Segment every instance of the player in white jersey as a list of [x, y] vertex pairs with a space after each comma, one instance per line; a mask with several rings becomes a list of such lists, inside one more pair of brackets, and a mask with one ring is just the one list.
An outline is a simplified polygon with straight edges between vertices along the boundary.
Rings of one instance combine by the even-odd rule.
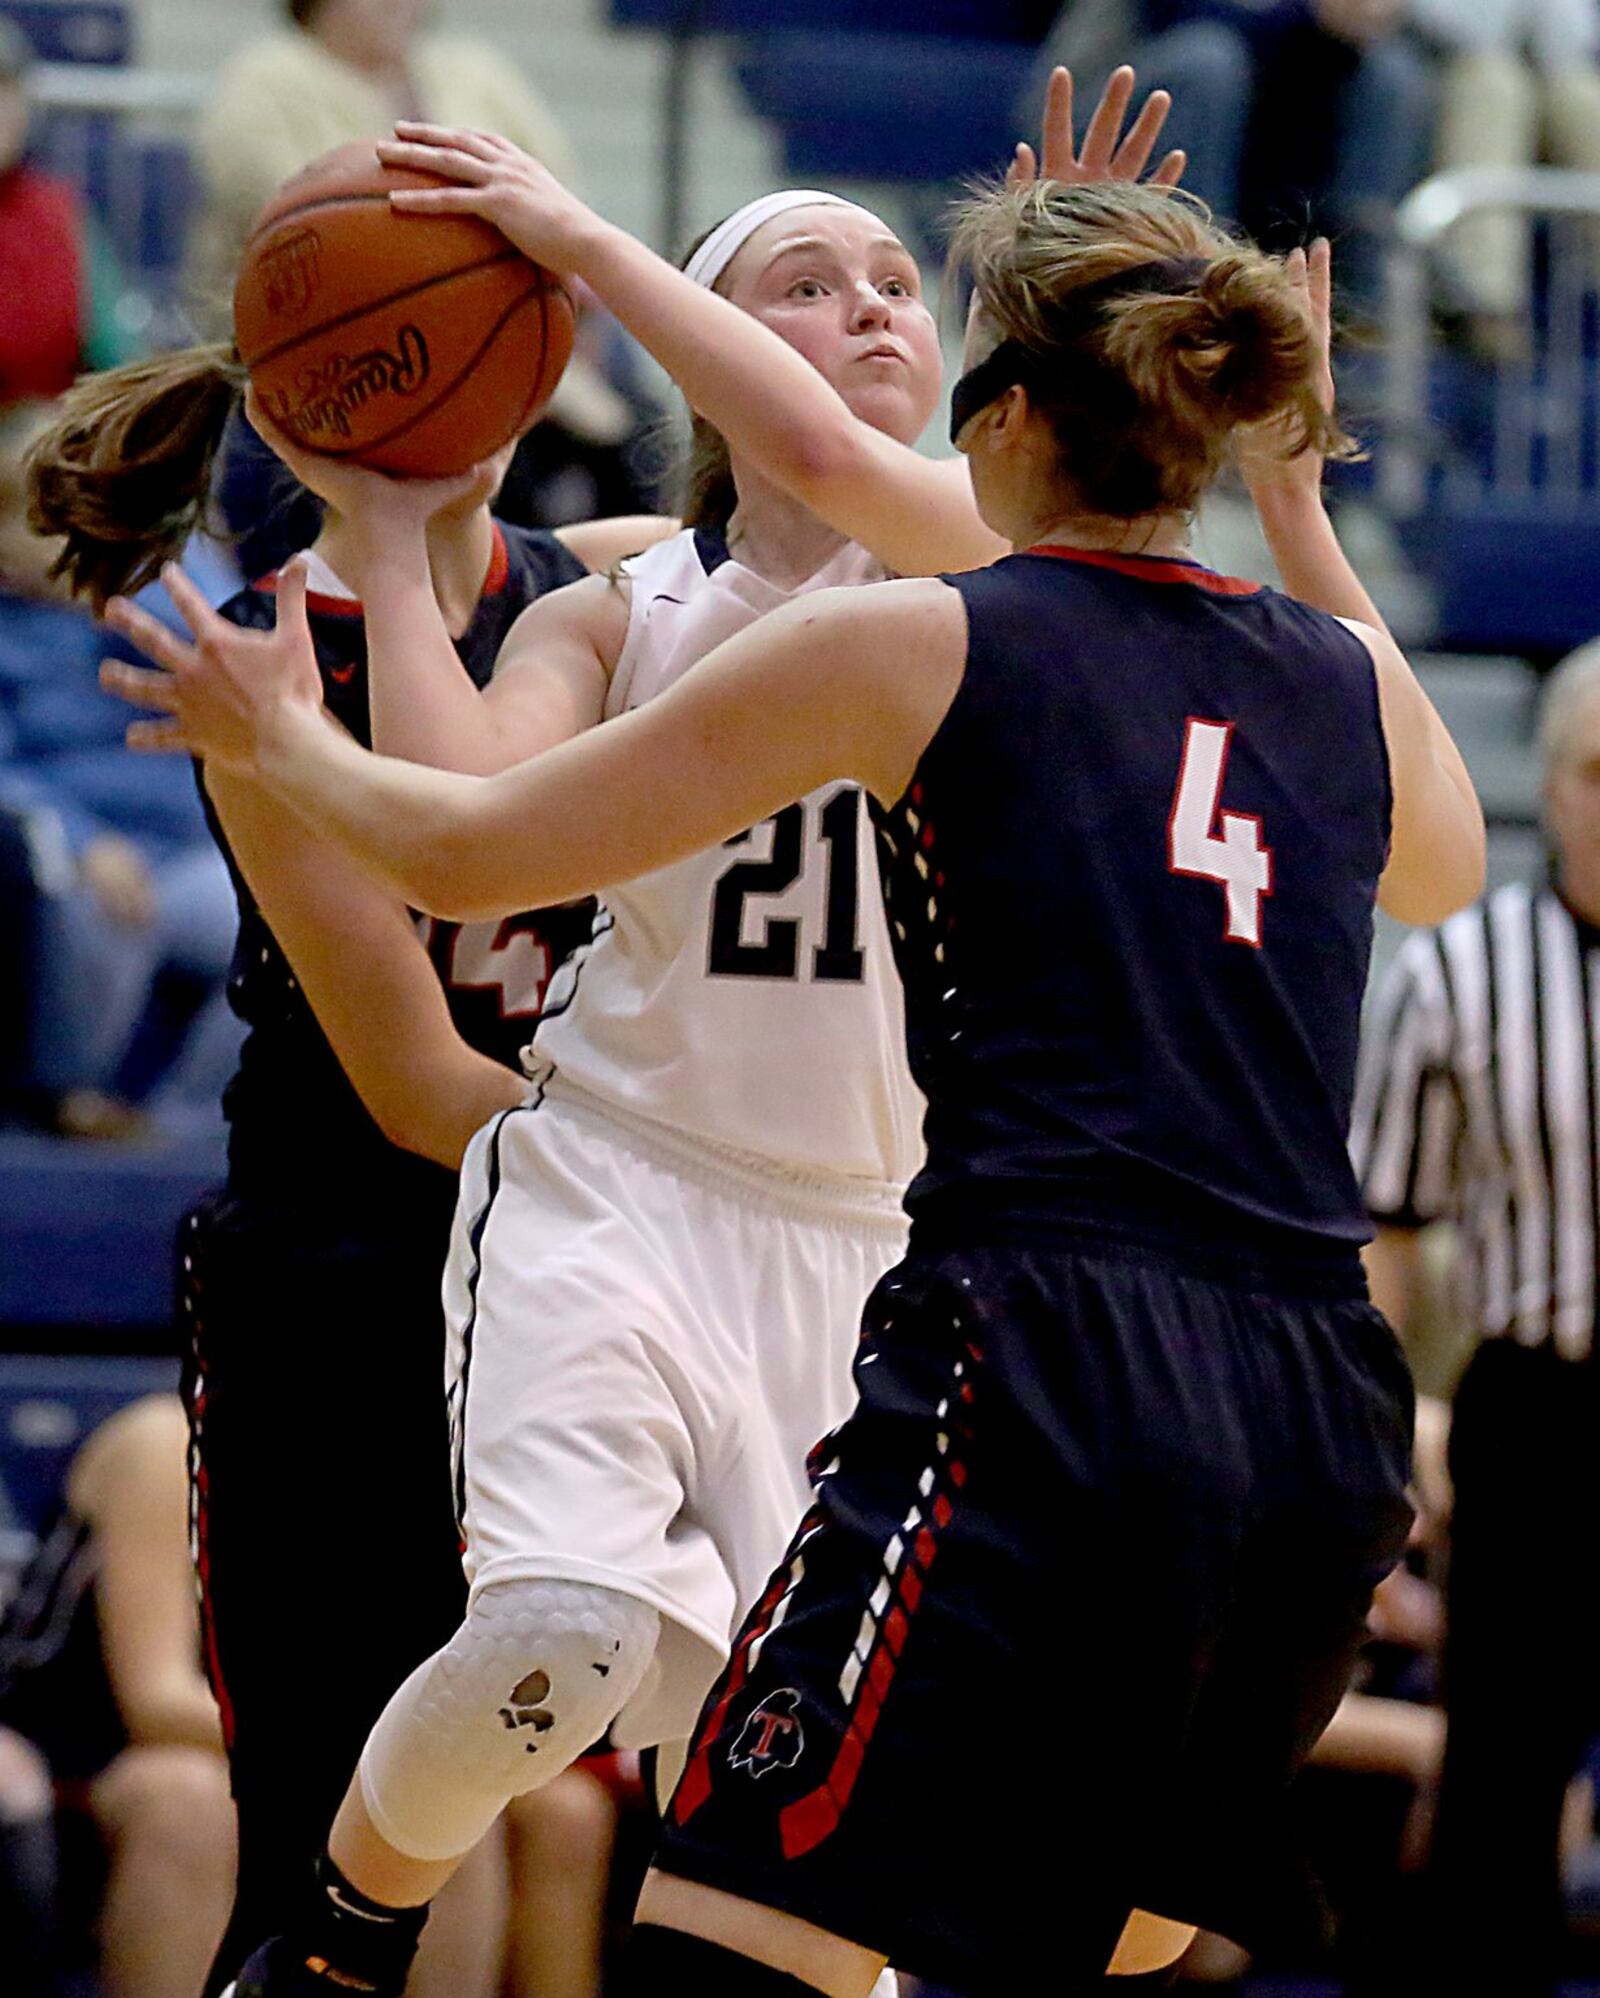
[[[681, 1740], [804, 1507], [807, 1451], [848, 1412], [859, 1301], [903, 1249], [902, 1183], [918, 1162], [920, 1105], [905, 1062], [900, 1002], [858, 790], [835, 783], [732, 843], [608, 892], [606, 920], [574, 978], [552, 993], [527, 1105], [491, 1123], [469, 1151], [446, 1290], [451, 1398], [470, 1607], [458, 1636], [400, 1688], [374, 1730], [337, 1821], [314, 1915], [248, 1964], [239, 1988], [298, 1991], [349, 1980], [397, 1991], [429, 1899], [511, 1798], [546, 1781], [607, 1731], [624, 1746]], [[426, 519], [441, 493], [321, 467], [283, 448], [286, 459], [360, 523], [366, 539], [353, 580], [367, 609], [374, 742], [416, 758], [479, 771], [502, 768], [660, 692], [714, 645], [798, 594], [883, 576], [880, 563], [753, 474], [680, 536], [564, 597], [554, 618], [518, 623], [484, 702], [445, 656], [422, 555]], [[910, 444], [938, 402], [941, 352], [913, 258], [876, 216], [829, 195], [798, 193], [754, 203], [703, 248], [699, 274], [781, 317], [820, 266], [837, 275], [826, 311], [807, 310], [805, 348], [859, 414]]]
[[[919, 1159], [921, 1103], [904, 1069], [900, 996], [874, 883], [875, 858], [858, 788], [839, 783], [790, 808], [739, 842], [610, 890], [596, 939], [555, 980], [535, 1046], [535, 1074], [563, 1099], [572, 1092], [713, 1147], [733, 1146], [788, 1171], [866, 1182], [904, 1182]], [[629, 622], [604, 705], [607, 718], [653, 699], [718, 642], [795, 596], [735, 558], [715, 532], [688, 530], [626, 563]], [[864, 550], [848, 542], [805, 581], [804, 590], [873, 581], [883, 570]]]

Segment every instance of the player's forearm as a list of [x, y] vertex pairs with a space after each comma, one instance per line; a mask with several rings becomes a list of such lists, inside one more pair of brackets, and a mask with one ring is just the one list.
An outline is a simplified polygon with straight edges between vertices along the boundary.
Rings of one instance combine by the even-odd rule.
[[816, 369], [769, 329], [707, 288], [699, 286], [623, 230], [598, 222], [584, 240], [577, 271], [679, 385], [690, 404], [769, 477], [807, 501], [853, 451], [857, 420]]
[[1382, 631], [1388, 628], [1341, 546], [1320, 495], [1305, 485], [1262, 483], [1250, 489], [1286, 593], [1305, 603], [1336, 616], [1355, 619]]
[[474, 892], [475, 808], [486, 780], [368, 752], [319, 714], [294, 706], [276, 711], [258, 740], [255, 775], [314, 832], [337, 843], [410, 907], [451, 920], [467, 920], [539, 905], [542, 896], [513, 897], [492, 910]]
[[1421, 1782], [1436, 1774], [1443, 1752], [1444, 1712], [1432, 1706], [1358, 1693], [1347, 1693], [1311, 1755], [1312, 1762], [1363, 1773], [1402, 1775]]
[[431, 573], [425, 537], [419, 526], [383, 544], [368, 542], [353, 581], [362, 598], [368, 656], [369, 713], [373, 747], [385, 754], [443, 769], [475, 773], [498, 768], [495, 725], [456, 650], [441, 612]]
[[202, 1679], [196, 1674], [130, 1693], [122, 1692], [122, 1721], [134, 1746], [181, 1745], [222, 1752], [223, 1740], [217, 1705]]
[[1414, 1230], [1380, 1225], [1373, 1240], [1365, 1248], [1363, 1256], [1372, 1302], [1399, 1334], [1404, 1334], [1411, 1314], [1419, 1265], [1419, 1234]]
[[387, 1066], [380, 1072], [364, 1074], [350, 1064], [345, 1064], [369, 1113], [391, 1143], [457, 1171], [471, 1137], [492, 1117], [520, 1103], [525, 1092], [522, 1078], [492, 1059], [460, 1043], [430, 1059], [406, 1060], [402, 1071]]

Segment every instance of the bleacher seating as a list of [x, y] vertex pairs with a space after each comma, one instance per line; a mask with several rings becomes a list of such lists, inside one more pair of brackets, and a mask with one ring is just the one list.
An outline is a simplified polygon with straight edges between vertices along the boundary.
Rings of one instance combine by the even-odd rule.
[[203, 1189], [222, 1178], [221, 1138], [178, 1145], [146, 1146], [71, 1141], [19, 1133], [0, 1134], [0, 1332], [12, 1347], [41, 1329], [78, 1328], [85, 1343], [114, 1344], [129, 1338], [155, 1344], [170, 1319], [174, 1240], [179, 1220]]
[[673, 33], [741, 33], [801, 29], [821, 35], [840, 30], [864, 29], [947, 38], [999, 39], [1031, 44], [1038, 41], [1055, 12], [1055, 0], [610, 0], [610, 18], [616, 26], [650, 28]]
[[0, 13], [23, 33], [40, 61], [65, 64], [78, 63], [120, 65], [131, 61], [134, 47], [133, 9], [119, 0], [2, 0]]
[[[926, 4], [874, 4], [874, 0], [611, 0], [611, 17], [617, 25], [656, 28], [683, 49], [708, 34], [733, 36], [733, 68], [753, 108], [772, 122], [781, 134], [786, 172], [797, 179], [860, 178], [908, 183], [944, 183], [991, 168], [1006, 159], [1012, 139], [1010, 108], [1027, 78], [1038, 42], [1055, 9], [1047, 0], [928, 0]], [[664, 119], [674, 116], [670, 81]]]
[[868, 30], [767, 30], [739, 40], [734, 69], [752, 106], [782, 131], [786, 172], [798, 179], [847, 177], [904, 182], [946, 182], [1003, 165], [1015, 136], [1010, 111], [1033, 63], [1033, 49], [1009, 39], [942, 37]]

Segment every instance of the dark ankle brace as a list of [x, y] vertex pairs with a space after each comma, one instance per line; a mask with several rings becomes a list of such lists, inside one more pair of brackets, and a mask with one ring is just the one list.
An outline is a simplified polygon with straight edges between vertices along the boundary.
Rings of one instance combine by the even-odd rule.
[[616, 1987], [616, 1998], [680, 1998], [680, 1994], [693, 1993], [696, 1998], [817, 1998], [818, 1987], [727, 1948], [679, 1930], [646, 1923], [635, 1927], [624, 1946]]
[[326, 1853], [316, 1866], [318, 1892], [304, 1941], [306, 1958], [315, 1969], [324, 1964], [342, 1979], [355, 1980], [379, 1993], [402, 1991], [428, 1916], [430, 1906], [394, 1907], [376, 1902], [352, 1885]]

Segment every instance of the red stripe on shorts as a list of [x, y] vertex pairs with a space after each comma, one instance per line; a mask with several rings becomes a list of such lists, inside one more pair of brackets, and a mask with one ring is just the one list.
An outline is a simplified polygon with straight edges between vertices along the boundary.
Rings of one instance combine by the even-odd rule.
[[[850, 1799], [925, 1590], [928, 1573], [939, 1551], [939, 1537], [955, 1514], [952, 1493], [966, 1484], [967, 1467], [950, 1447], [971, 1442], [972, 1386], [966, 1376], [968, 1364], [981, 1365], [982, 1350], [968, 1341], [963, 1359], [955, 1364], [949, 1392], [935, 1413], [941, 1425], [934, 1460], [919, 1477], [918, 1498], [884, 1551], [884, 1575], [893, 1590], [885, 1614], [875, 1617], [870, 1605], [867, 1614], [875, 1635], [864, 1659], [857, 1648], [841, 1680], [852, 1685], [846, 1733], [827, 1777], [821, 1785], [783, 1810], [779, 1820], [782, 1847], [787, 1860], [803, 1856], [825, 1841], [835, 1830]], [[952, 1404], [965, 1412], [959, 1419], [951, 1419]]]

